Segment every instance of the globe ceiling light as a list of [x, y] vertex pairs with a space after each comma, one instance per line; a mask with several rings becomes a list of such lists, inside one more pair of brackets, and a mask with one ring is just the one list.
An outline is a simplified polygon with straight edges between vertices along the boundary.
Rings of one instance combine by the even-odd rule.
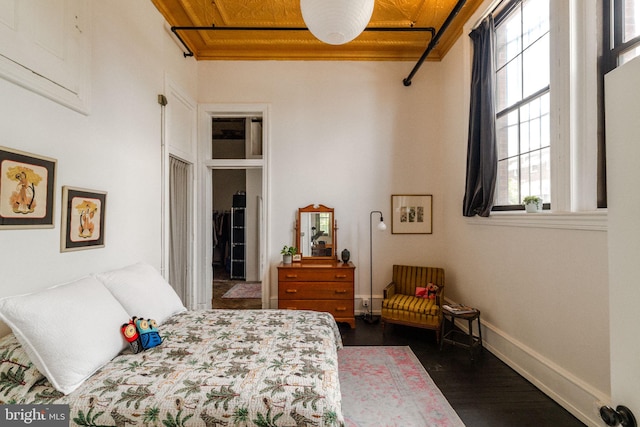
[[374, 0], [300, 0], [301, 11], [305, 24], [316, 38], [325, 43], [333, 45], [339, 45], [347, 43], [351, 41], [364, 31], [371, 17], [374, 6]]

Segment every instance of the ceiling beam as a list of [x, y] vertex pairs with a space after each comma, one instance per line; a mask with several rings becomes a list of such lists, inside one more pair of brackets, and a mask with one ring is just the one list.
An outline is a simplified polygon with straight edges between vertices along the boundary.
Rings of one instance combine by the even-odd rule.
[[[309, 31], [308, 27], [255, 27], [253, 26], [239, 27], [217, 26], [214, 25], [210, 26], [172, 26], [171, 30], [183, 46], [186, 52], [183, 52], [184, 57], [190, 57], [195, 56], [193, 52], [178, 33], [180, 31]], [[367, 27], [363, 31], [372, 32], [430, 32], [432, 40], [436, 33], [435, 27]]]

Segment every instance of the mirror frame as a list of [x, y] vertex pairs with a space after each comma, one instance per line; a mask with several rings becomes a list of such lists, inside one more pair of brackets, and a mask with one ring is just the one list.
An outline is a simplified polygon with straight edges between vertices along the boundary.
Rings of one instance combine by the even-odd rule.
[[296, 247], [300, 249], [301, 247], [301, 229], [300, 231], [301, 217], [301, 213], [331, 213], [332, 229], [333, 233], [332, 240], [332, 256], [306, 256], [302, 255], [302, 259], [306, 261], [319, 261], [336, 260], [338, 259], [337, 250], [337, 228], [334, 209], [321, 204], [312, 204], [298, 209], [296, 224]]

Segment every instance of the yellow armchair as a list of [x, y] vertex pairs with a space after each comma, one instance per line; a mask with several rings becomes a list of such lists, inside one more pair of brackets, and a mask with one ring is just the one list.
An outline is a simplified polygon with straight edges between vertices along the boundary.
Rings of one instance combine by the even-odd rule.
[[[395, 265], [393, 269], [392, 282], [388, 284], [384, 290], [384, 297], [381, 310], [381, 319], [383, 327], [385, 323], [393, 323], [428, 329], [433, 329], [436, 333], [436, 338], [439, 343], [442, 318], [441, 304], [444, 300], [445, 273], [443, 268]], [[434, 299], [425, 298], [416, 296], [416, 287], [426, 287], [430, 283], [435, 284], [438, 288]]]

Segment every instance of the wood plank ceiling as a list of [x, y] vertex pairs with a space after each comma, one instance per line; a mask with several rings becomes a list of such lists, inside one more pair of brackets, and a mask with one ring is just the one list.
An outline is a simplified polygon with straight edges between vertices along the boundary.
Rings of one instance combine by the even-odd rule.
[[[337, 46], [325, 44], [316, 39], [308, 30], [267, 31], [263, 30], [175, 30], [185, 45], [185, 53], [191, 51], [197, 60], [374, 60], [407, 61], [418, 60], [426, 50], [433, 34], [425, 31], [370, 31], [382, 28], [402, 29], [407, 28], [434, 28], [436, 35], [460, 0], [375, 0], [373, 15], [366, 31], [349, 43]], [[305, 28], [298, 0], [151, 0], [171, 27], [250, 27]], [[462, 33], [463, 25], [483, 0], [466, 0], [439, 39], [437, 44], [426, 59], [437, 61], [443, 57]]]

